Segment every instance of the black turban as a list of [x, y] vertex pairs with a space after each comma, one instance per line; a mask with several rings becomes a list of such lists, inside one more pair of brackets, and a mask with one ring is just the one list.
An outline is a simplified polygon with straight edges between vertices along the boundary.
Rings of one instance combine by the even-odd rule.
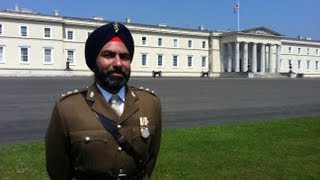
[[122, 41], [125, 45], [129, 52], [131, 59], [132, 60], [134, 52], [134, 42], [132, 36], [130, 32], [123, 24], [116, 22], [111, 22], [96, 29], [91, 33], [86, 42], [85, 49], [85, 53], [86, 63], [89, 68], [93, 71], [96, 69], [96, 59], [100, 51], [104, 45], [110, 41], [113, 37], [118, 36]]

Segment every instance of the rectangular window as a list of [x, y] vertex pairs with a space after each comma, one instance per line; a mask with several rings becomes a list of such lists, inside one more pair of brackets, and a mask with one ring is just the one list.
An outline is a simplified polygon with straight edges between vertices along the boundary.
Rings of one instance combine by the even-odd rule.
[[307, 55], [311, 54], [310, 53], [310, 49], [308, 47], [307, 51]]
[[310, 68], [310, 60], [307, 60], [307, 70], [311, 69]]
[[291, 54], [292, 52], [292, 47], [289, 47], [288, 49], [288, 53]]
[[319, 49], [316, 49], [316, 55], [319, 55]]
[[205, 49], [206, 47], [206, 41], [202, 41], [202, 48]]
[[162, 46], [162, 42], [163, 44], [162, 39], [162, 38], [158, 38], [158, 46]]
[[201, 65], [202, 69], [203, 68], [207, 67], [207, 58], [208, 57], [204, 56], [202, 58]]
[[51, 28], [44, 28], [44, 37], [47, 38], [51, 38]]
[[142, 54], [141, 57], [141, 63], [142, 67], [147, 67], [147, 54]]
[[298, 55], [302, 54], [301, 53], [301, 48], [298, 48]]
[[158, 67], [162, 67], [163, 65], [163, 55], [158, 55], [157, 58], [157, 65]]
[[192, 48], [192, 40], [188, 40], [188, 48]]
[[315, 70], [318, 71], [319, 69], [319, 61], [315, 61]]
[[2, 46], [0, 46], [0, 63], [4, 63], [5, 62], [4, 57], [4, 47]]
[[281, 58], [279, 64], [279, 69], [282, 70], [283, 68], [283, 60]]
[[187, 61], [187, 67], [189, 67], [189, 68], [193, 66], [193, 61], [192, 56], [188, 56]]
[[52, 48], [44, 48], [44, 64], [49, 64], [53, 63], [52, 58]]
[[21, 47], [20, 50], [20, 62], [23, 63], [28, 63], [29, 62], [28, 53], [28, 48], [26, 47]]
[[74, 39], [73, 35], [74, 37], [73, 32], [74, 31], [67, 31], [67, 39], [69, 40], [73, 40]]
[[0, 37], [2, 34], [2, 24], [0, 24]]
[[297, 63], [297, 67], [298, 65], [297, 69], [300, 70], [301, 68], [301, 60], [298, 60]]
[[147, 45], [147, 37], [143, 36], [142, 39], [142, 45]]
[[173, 47], [178, 47], [178, 39], [174, 38], [176, 39], [173, 39]]
[[178, 56], [177, 55], [173, 55], [173, 57], [172, 66], [176, 68], [177, 66], [178, 68]]
[[20, 35], [23, 37], [27, 37], [28, 35], [28, 31], [27, 26], [20, 26]]
[[67, 62], [71, 63], [69, 64], [74, 64], [75, 63], [74, 60], [74, 50], [67, 50]]

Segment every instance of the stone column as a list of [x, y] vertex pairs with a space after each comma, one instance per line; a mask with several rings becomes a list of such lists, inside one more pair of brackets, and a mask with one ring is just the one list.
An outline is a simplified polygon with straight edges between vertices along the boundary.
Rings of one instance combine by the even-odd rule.
[[235, 63], [235, 72], [240, 72], [240, 57], [239, 46], [239, 42], [235, 42], [235, 57], [234, 55]]
[[260, 50], [261, 54], [260, 52], [261, 59], [260, 57], [261, 60], [260, 67], [262, 73], [266, 72], [265, 71], [265, 44], [261, 44], [261, 52]]
[[247, 72], [248, 70], [248, 43], [246, 42], [244, 42], [243, 51], [244, 51], [243, 54], [244, 52], [243, 58], [243, 62], [242, 60], [243, 64], [242, 69], [243, 67], [243, 72]]
[[227, 68], [228, 68], [227, 71], [230, 72], [232, 71], [232, 44], [230, 43], [228, 43], [228, 55]]
[[269, 65], [270, 71], [268, 72], [273, 73], [275, 72], [275, 66], [274, 51], [274, 45], [272, 44], [270, 45], [269, 56]]
[[270, 50], [270, 45], [268, 45], [270, 44], [266, 45], [266, 50], [267, 52], [268, 50], [268, 54], [266, 51], [265, 55], [266, 55], [265, 62], [266, 72], [270, 73], [270, 67], [269, 66], [270, 62], [269, 64], [270, 60], [270, 55], [269, 57], [270, 53], [269, 54]]
[[276, 72], [280, 72], [280, 51], [281, 47], [282, 46], [278, 45], [276, 47]]
[[257, 44], [255, 43], [253, 43], [252, 48], [252, 62], [251, 66], [252, 68], [252, 72], [255, 73], [257, 72]]

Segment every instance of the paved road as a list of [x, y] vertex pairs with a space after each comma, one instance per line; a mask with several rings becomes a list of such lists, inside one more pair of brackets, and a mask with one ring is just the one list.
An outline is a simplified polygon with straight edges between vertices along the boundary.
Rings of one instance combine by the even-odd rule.
[[[320, 79], [224, 79], [202, 78], [133, 78], [129, 81], [136, 86], [143, 85], [155, 91], [157, 95], [161, 98], [163, 106], [163, 124], [165, 128], [186, 127], [238, 122], [262, 120], [279, 118], [296, 117], [311, 115], [320, 115]], [[58, 99], [61, 94], [73, 89], [87, 86], [93, 82], [91, 78], [0, 78], [0, 144], [22, 142], [26, 141], [43, 139], [44, 135], [55, 100]]]

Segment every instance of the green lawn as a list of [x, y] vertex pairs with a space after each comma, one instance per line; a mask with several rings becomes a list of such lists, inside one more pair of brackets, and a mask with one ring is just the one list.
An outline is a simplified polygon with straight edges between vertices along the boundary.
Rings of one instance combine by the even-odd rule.
[[[304, 118], [283, 120], [225, 125], [195, 128], [171, 129], [164, 130], [160, 154], [158, 160], [152, 179], [170, 179], [174, 180], [179, 179], [320, 179], [320, 117], [310, 117]], [[0, 145], [0, 179], [47, 179], [45, 170], [44, 147], [43, 142], [12, 145]]]

